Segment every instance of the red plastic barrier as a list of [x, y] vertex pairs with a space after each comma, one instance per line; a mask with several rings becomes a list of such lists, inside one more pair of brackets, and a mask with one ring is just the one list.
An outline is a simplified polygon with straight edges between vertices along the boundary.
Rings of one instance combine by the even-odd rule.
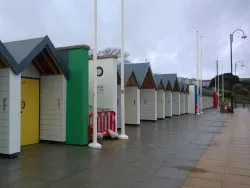
[[218, 108], [218, 97], [217, 92], [213, 92], [213, 108]]
[[[103, 134], [103, 136], [108, 136], [108, 131], [109, 129], [115, 132], [116, 132], [116, 122], [115, 117], [116, 113], [113, 111], [104, 111], [102, 112], [98, 112], [97, 119], [97, 132]], [[93, 137], [93, 113], [91, 113], [89, 114], [89, 118], [88, 133], [89, 139], [92, 139]]]

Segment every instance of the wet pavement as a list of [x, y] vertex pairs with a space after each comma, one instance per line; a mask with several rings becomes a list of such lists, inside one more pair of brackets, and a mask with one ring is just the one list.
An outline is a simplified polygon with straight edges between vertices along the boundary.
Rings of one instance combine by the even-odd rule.
[[31, 146], [23, 150], [18, 159], [0, 159], [0, 188], [7, 188], [11, 187], [16, 188], [66, 188], [70, 187], [75, 188], [108, 188], [112, 187], [127, 188], [176, 188], [180, 188], [187, 178], [189, 173], [199, 160], [204, 151], [215, 135], [219, 133], [224, 126], [224, 122], [233, 115], [227, 114], [221, 114], [216, 110], [206, 110], [202, 116], [186, 115], [158, 121], [154, 123], [150, 122], [142, 122], [140, 127], [133, 127], [127, 126], [126, 130], [129, 140], [112, 140], [102, 141], [104, 145], [103, 150], [94, 150], [87, 147], [71, 146], [60, 144], [42, 144]]
[[246, 109], [236, 109], [235, 114], [232, 116], [228, 117], [227, 121], [221, 129], [220, 133], [216, 135], [203, 154], [198, 162], [195, 167], [189, 175], [187, 179], [183, 188], [199, 187], [216, 188], [250, 188], [250, 112]]

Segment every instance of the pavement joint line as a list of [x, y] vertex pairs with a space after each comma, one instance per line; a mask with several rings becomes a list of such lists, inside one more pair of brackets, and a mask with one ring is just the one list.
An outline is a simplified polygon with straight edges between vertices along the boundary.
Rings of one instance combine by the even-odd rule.
[[[246, 139], [248, 140], [248, 137], [245, 136], [245, 137], [240, 134], [241, 136], [236, 136], [237, 134], [239, 135], [240, 131], [235, 130], [237, 125], [238, 130], [240, 126], [244, 128], [245, 124], [238, 124], [239, 118], [238, 116], [242, 116], [242, 113], [237, 113], [236, 111], [234, 118], [230, 119], [230, 123], [228, 119], [227, 122], [227, 127], [221, 127], [221, 131], [220, 131], [215, 135], [210, 143], [213, 143], [215, 139], [216, 141], [217, 139], [218, 145], [210, 145], [208, 144], [196, 165], [197, 166], [201, 165], [203, 163], [201, 159], [203, 159], [205, 163], [210, 161], [212, 164], [217, 161], [218, 161], [219, 164], [225, 164], [224, 169], [224, 173], [216, 172], [211, 172], [212, 168], [206, 172], [201, 176], [197, 179], [205, 179], [215, 181], [213, 175], [212, 177], [208, 177], [207, 178], [206, 173], [212, 173], [211, 175], [214, 173], [221, 174], [223, 178], [222, 178], [220, 187], [224, 187], [225, 186], [223, 185], [232, 180], [228, 180], [228, 176], [234, 177], [234, 183], [237, 184], [242, 184], [250, 186], [250, 167], [249, 169], [245, 169], [243, 170], [249, 171], [249, 175], [244, 174], [237, 172], [233, 172], [227, 171], [231, 166], [231, 168], [244, 169], [243, 168], [236, 167], [232, 167], [235, 165], [236, 166], [241, 166], [248, 164], [250, 164], [250, 160], [249, 159], [249, 163], [245, 161], [241, 165], [241, 162], [237, 162], [237, 158], [235, 158], [236, 162], [231, 162], [230, 159], [231, 159], [230, 155], [234, 155], [243, 156], [247, 155], [250, 151], [243, 151], [247, 148], [242, 148], [240, 149], [236, 147], [238, 146], [233, 145], [233, 146], [229, 144], [233, 144], [233, 140], [239, 143], [239, 146], [243, 142], [247, 144]], [[221, 158], [221, 160], [210, 159], [205, 156], [208, 154], [207, 151], [211, 152], [211, 148], [215, 148], [216, 149], [212, 152], [215, 157], [215, 159], [219, 152], [220, 154], [221, 149], [222, 149], [229, 152], [225, 152], [226, 156]], [[189, 174], [185, 181], [183, 185], [183, 187], [187, 186], [196, 187], [197, 182], [191, 185], [187, 184], [192, 180], [189, 180], [193, 177], [199, 177], [199, 175], [196, 175], [190, 170]], [[224, 134], [224, 133], [228, 135], [228, 139], [219, 141], [218, 137], [219, 137]], [[249, 178], [249, 183], [244, 182], [243, 177], [246, 178]], [[219, 146], [221, 141], [222, 142], [226, 145], [222, 146]], [[248, 114], [248, 117], [244, 117], [240, 118], [248, 118], [248, 123], [250, 119]], [[250, 131], [250, 129], [247, 129], [247, 131]], [[241, 176], [242, 178], [240, 179], [239, 179]]]

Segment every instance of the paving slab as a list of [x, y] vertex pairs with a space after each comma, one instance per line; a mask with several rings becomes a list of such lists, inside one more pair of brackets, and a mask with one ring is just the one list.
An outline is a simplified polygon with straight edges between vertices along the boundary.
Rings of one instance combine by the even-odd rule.
[[229, 118], [228, 117], [227, 126], [223, 127], [220, 132], [215, 136], [210, 145], [206, 149], [198, 162], [195, 167], [199, 172], [190, 171], [187, 179], [182, 187], [184, 188], [193, 187], [212, 187], [229, 188], [233, 187], [238, 188], [243, 188], [250, 187], [250, 151], [249, 147], [250, 139], [250, 114], [248, 110], [244, 109], [236, 109], [234, 114]]
[[[248, 158], [245, 155], [249, 153], [245, 151], [250, 140], [246, 139], [247, 135], [245, 131], [250, 131], [245, 124], [243, 131], [237, 130], [229, 124], [234, 118], [227, 114], [221, 114], [216, 110], [206, 110], [203, 115], [198, 116], [192, 115], [185, 115], [159, 121], [155, 122], [142, 122], [139, 127], [126, 126], [126, 132], [130, 140], [105, 140], [100, 142], [103, 144], [103, 149], [99, 150], [90, 149], [87, 147], [74, 146], [61, 144], [39, 144], [26, 147], [20, 154], [19, 158], [11, 160], [5, 159], [0, 159], [0, 187], [6, 188], [11, 187], [22, 187], [27, 188], [31, 187], [42, 188], [100, 188], [111, 187], [128, 188], [139, 187], [166, 188], [164, 187], [174, 188], [181, 187], [185, 182], [189, 173], [197, 164], [211, 171], [208, 175], [210, 179], [218, 173], [225, 172], [227, 178], [232, 177], [232, 184], [241, 184], [241, 180], [240, 174], [248, 175], [248, 169], [241, 170], [240, 166], [248, 162]], [[202, 175], [194, 175], [189, 177], [185, 186], [194, 186], [196, 181], [202, 185], [211, 185], [210, 187], [221, 185], [221, 181], [204, 180]], [[216, 154], [221, 154], [223, 150], [227, 151], [228, 145], [228, 141], [232, 141], [234, 145], [229, 153], [231, 166], [216, 166], [216, 162], [219, 164], [223, 163], [223, 155], [216, 160]], [[218, 148], [214, 146], [209, 150], [209, 146], [215, 136], [216, 142], [223, 142], [224, 145]], [[202, 163], [198, 163], [206, 148], [209, 155], [207, 159]], [[236, 163], [234, 159], [239, 156], [244, 159], [244, 163]], [[232, 137], [231, 131], [240, 133]], [[225, 129], [225, 135], [220, 136], [216, 136], [221, 133]], [[229, 125], [223, 128], [225, 122]], [[243, 143], [242, 147], [238, 147]], [[246, 183], [250, 183], [245, 179]]]

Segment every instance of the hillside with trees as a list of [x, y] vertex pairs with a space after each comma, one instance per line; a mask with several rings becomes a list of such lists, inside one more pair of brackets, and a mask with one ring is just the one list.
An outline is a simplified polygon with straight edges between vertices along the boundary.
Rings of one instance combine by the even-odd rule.
[[[248, 79], [241, 79], [237, 76], [233, 75], [230, 73], [225, 73], [224, 76], [224, 95], [226, 99], [229, 99], [231, 95], [231, 87], [233, 84], [233, 93], [237, 94], [236, 95], [236, 99], [237, 103], [250, 103], [250, 80]], [[216, 86], [217, 84], [218, 77], [217, 76], [215, 77], [213, 78], [210, 83], [209, 86], [211, 88], [215, 87], [215, 79], [216, 77]], [[222, 83], [222, 75], [219, 75], [219, 81], [220, 93], [221, 95]], [[233, 78], [232, 84], [231, 82], [231, 78]]]

